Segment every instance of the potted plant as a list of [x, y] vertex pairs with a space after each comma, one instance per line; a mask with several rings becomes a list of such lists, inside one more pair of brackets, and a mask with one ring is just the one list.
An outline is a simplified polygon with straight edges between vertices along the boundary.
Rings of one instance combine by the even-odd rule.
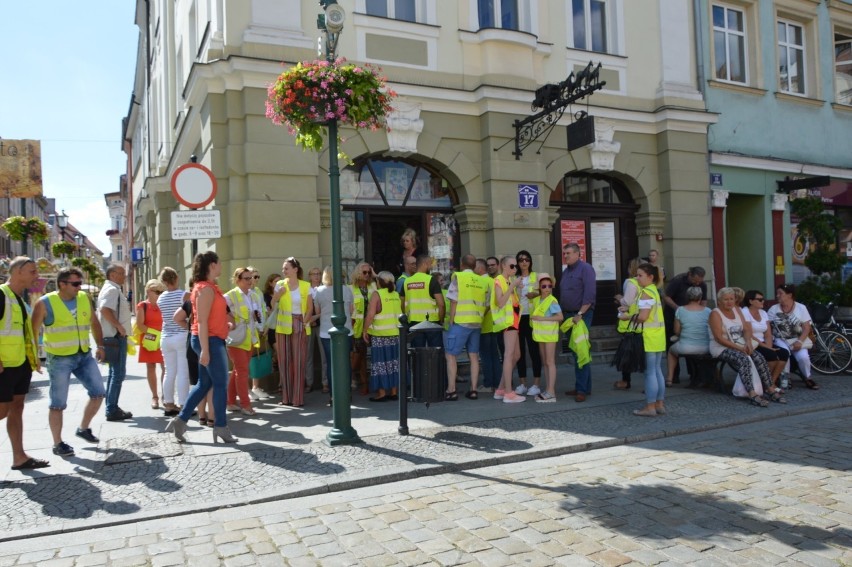
[[61, 257], [72, 254], [76, 252], [77, 248], [76, 244], [65, 241], [55, 242], [51, 247], [51, 251], [54, 257]]
[[357, 129], [366, 128], [373, 130], [386, 127], [386, 117], [392, 110], [391, 101], [397, 94], [386, 87], [386, 79], [378, 74], [377, 69], [369, 65], [358, 65], [346, 62], [345, 58], [339, 58], [332, 63], [324, 60], [305, 61], [286, 71], [269, 87], [266, 105], [266, 115], [275, 125], [286, 125], [290, 134], [296, 136], [296, 143], [306, 150], [321, 151], [329, 120], [334, 120]]
[[8, 234], [11, 239], [21, 241], [30, 239], [35, 243], [39, 243], [47, 241], [49, 234], [47, 223], [36, 217], [27, 218], [22, 216], [13, 216], [8, 218], [0, 225]]

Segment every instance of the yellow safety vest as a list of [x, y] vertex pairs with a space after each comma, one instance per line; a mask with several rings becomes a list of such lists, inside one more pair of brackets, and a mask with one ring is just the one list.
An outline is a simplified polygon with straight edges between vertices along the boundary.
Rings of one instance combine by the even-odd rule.
[[[633, 303], [628, 308], [627, 314], [632, 316], [639, 312], [638, 305], [638, 301], [641, 294], [641, 289], [639, 284], [635, 277], [634, 277], [627, 279], [637, 290], [636, 298]], [[619, 333], [623, 333], [627, 332], [630, 324], [630, 320], [619, 319], [617, 326], [617, 330]], [[641, 326], [640, 328], [631, 332], [641, 332]]]
[[262, 291], [258, 288], [252, 288], [250, 294], [255, 304], [260, 306], [261, 314], [261, 321], [265, 321], [268, 315], [268, 311], [263, 295]]
[[395, 291], [391, 292], [384, 288], [378, 290], [379, 297], [381, 302], [381, 312], [376, 314], [369, 330], [370, 336], [396, 336], [399, 334], [398, 321], [400, 315], [402, 314], [399, 294]]
[[509, 287], [509, 281], [501, 274], [495, 278], [494, 291], [491, 296], [491, 309], [493, 320], [493, 332], [499, 332], [513, 325], [514, 319], [513, 307], [515, 301], [515, 297], [509, 297], [503, 307], [498, 307], [496, 289], [497, 285], [504, 293]]
[[653, 297], [655, 303], [651, 310], [649, 317], [644, 323], [642, 328], [643, 342], [646, 352], [660, 352], [665, 351], [666, 342], [663, 312], [659, 291], [654, 284], [642, 288], [641, 292], [646, 292]]
[[[489, 333], [493, 332], [493, 314], [489, 301], [489, 305], [484, 315], [481, 329], [481, 333]], [[486, 274], [486, 275], [481, 276], [491, 298], [494, 298], [495, 289], [494, 291], [495, 280]]]
[[406, 278], [404, 282], [405, 296], [405, 311], [410, 323], [421, 322], [427, 320], [437, 323], [439, 312], [435, 298], [429, 294], [429, 288], [432, 280], [432, 276], [421, 272], [418, 272], [413, 275]]
[[36, 346], [30, 317], [26, 317], [26, 326], [24, 322], [24, 316], [16, 295], [6, 283], [0, 286], [3, 291], [5, 304], [5, 309], [3, 317], [0, 321], [0, 360], [4, 367], [15, 367], [20, 366], [28, 359], [34, 370]]
[[76, 312], [76, 319], [69, 309], [65, 305], [57, 292], [53, 292], [46, 295], [53, 311], [53, 325], [45, 325], [44, 338], [44, 345], [47, 353], [62, 356], [68, 356], [76, 354], [80, 351], [89, 352], [89, 336], [91, 320], [91, 303], [87, 295], [81, 291], [76, 296], [77, 307]]
[[354, 285], [350, 286], [353, 294], [353, 312], [352, 316], [353, 322], [353, 336], [355, 339], [362, 338], [363, 334], [363, 328], [365, 315], [369, 302], [369, 298], [373, 291], [377, 291], [374, 283], [367, 285], [367, 294], [365, 298], [361, 291], [360, 287]]
[[486, 306], [485, 304], [487, 289], [480, 276], [472, 272], [455, 272], [452, 277], [456, 280], [458, 293], [456, 301], [456, 309], [453, 323], [460, 324], [470, 324], [481, 325]]
[[[532, 337], [535, 342], [542, 342], [553, 343], [558, 342], [559, 336], [559, 321], [536, 321], [531, 318], [530, 323], [532, 331]], [[549, 295], [545, 300], [541, 300], [541, 297], [534, 298], [531, 303], [531, 316], [546, 316], [551, 304], [558, 303], [553, 295]]]
[[245, 324], [249, 325], [246, 337], [242, 343], [236, 345], [231, 343], [229, 347], [245, 350], [251, 350], [253, 344], [259, 343], [259, 338], [255, 327], [252, 323], [252, 315], [250, 312], [249, 306], [246, 302], [242, 291], [239, 287], [235, 287], [225, 294], [230, 300], [233, 309], [231, 313], [238, 324]]
[[[284, 279], [282, 285], [286, 291], [280, 297], [278, 306], [279, 310], [277, 320], [276, 329], [276, 333], [288, 335], [293, 334], [292, 305], [291, 291], [289, 287], [289, 279]], [[310, 335], [310, 326], [308, 322], [309, 315], [308, 310], [308, 299], [310, 296], [310, 283], [306, 281], [298, 280], [299, 291], [301, 300], [301, 305], [304, 327], [306, 335]]]
[[449, 325], [450, 301], [447, 297], [447, 290], [442, 290], [442, 295], [444, 299], [445, 305], [445, 317], [443, 322], [443, 326], [444, 330], [449, 330]]

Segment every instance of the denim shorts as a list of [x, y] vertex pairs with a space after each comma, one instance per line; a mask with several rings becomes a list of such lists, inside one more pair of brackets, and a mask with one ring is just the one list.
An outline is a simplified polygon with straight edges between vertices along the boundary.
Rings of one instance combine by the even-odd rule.
[[457, 356], [467, 347], [468, 354], [478, 354], [480, 349], [480, 343], [481, 329], [467, 327], [454, 323], [444, 335], [444, 347], [446, 354]]
[[90, 398], [95, 399], [105, 397], [104, 381], [97, 363], [90, 353], [77, 352], [77, 354], [65, 356], [47, 354], [47, 365], [50, 382], [50, 409], [66, 410], [71, 373], [73, 373], [86, 389]]

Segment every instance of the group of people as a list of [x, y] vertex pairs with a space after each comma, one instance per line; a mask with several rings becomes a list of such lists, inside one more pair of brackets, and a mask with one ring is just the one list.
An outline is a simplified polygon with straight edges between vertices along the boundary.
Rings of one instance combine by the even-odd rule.
[[[623, 293], [617, 296], [621, 333], [641, 332], [645, 349], [645, 384], [646, 406], [633, 412], [641, 417], [665, 414], [665, 388], [678, 382], [679, 358], [685, 356], [710, 356], [731, 366], [737, 373], [743, 396], [754, 406], [767, 407], [771, 402], [788, 403], [779, 381], [791, 358], [795, 360], [806, 386], [812, 389], [820, 388], [812, 378], [809, 358], [811, 319], [806, 307], [795, 301], [795, 286], [788, 284], [778, 286], [775, 295], [776, 303], [768, 311], [764, 309], [765, 295], [759, 290], [746, 291], [735, 287], [723, 287], [716, 294], [716, 309], [707, 308], [707, 287], [704, 282], [705, 270], [697, 266], [673, 278], [664, 288], [662, 280], [652, 263], [638, 258], [630, 262], [628, 269], [630, 277], [624, 282]], [[624, 390], [631, 389], [630, 374], [625, 372], [614, 388]], [[667, 352], [667, 375], [663, 377], [661, 361]], [[698, 385], [697, 371], [693, 372], [691, 386]]]

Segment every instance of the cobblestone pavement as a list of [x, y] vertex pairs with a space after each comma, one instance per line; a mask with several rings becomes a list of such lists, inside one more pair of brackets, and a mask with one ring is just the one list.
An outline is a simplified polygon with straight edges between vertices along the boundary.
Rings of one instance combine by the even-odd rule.
[[[485, 399], [446, 404], [441, 410], [464, 414], [465, 407], [492, 408], [488, 414], [504, 416], [447, 427], [420, 428], [407, 437], [394, 434], [364, 436], [364, 444], [333, 447], [321, 442], [271, 445], [260, 438], [242, 438], [240, 445], [224, 447], [202, 442], [178, 445], [170, 435], [125, 429], [123, 435], [104, 440], [64, 463], [71, 468], [68, 474], [42, 474], [40, 470], [0, 484], [0, 541], [177, 515], [248, 503], [294, 498], [512, 462], [625, 444], [809, 412], [849, 406], [848, 377], [824, 377], [819, 392], [797, 387], [787, 405], [772, 404], [770, 408], [757, 408], [723, 395], [684, 390], [668, 398], [669, 415], [653, 419], [633, 417], [638, 392], [628, 398], [604, 393], [594, 394], [609, 400], [596, 406], [566, 402], [547, 412], [534, 403], [521, 404], [530, 413], [520, 414], [498, 402]], [[234, 421], [232, 427], [237, 435], [285, 432], [285, 428], [256, 428], [250, 423]], [[198, 441], [204, 431], [197, 429], [190, 440]]]
[[[0, 565], [228, 565], [489, 565], [739, 565], [851, 565], [852, 557], [852, 431], [849, 427], [852, 408], [842, 408], [633, 444], [407, 480], [395, 483], [89, 530], [76, 533], [36, 537], [0, 544]], [[208, 498], [216, 496], [219, 485], [207, 485]]]

